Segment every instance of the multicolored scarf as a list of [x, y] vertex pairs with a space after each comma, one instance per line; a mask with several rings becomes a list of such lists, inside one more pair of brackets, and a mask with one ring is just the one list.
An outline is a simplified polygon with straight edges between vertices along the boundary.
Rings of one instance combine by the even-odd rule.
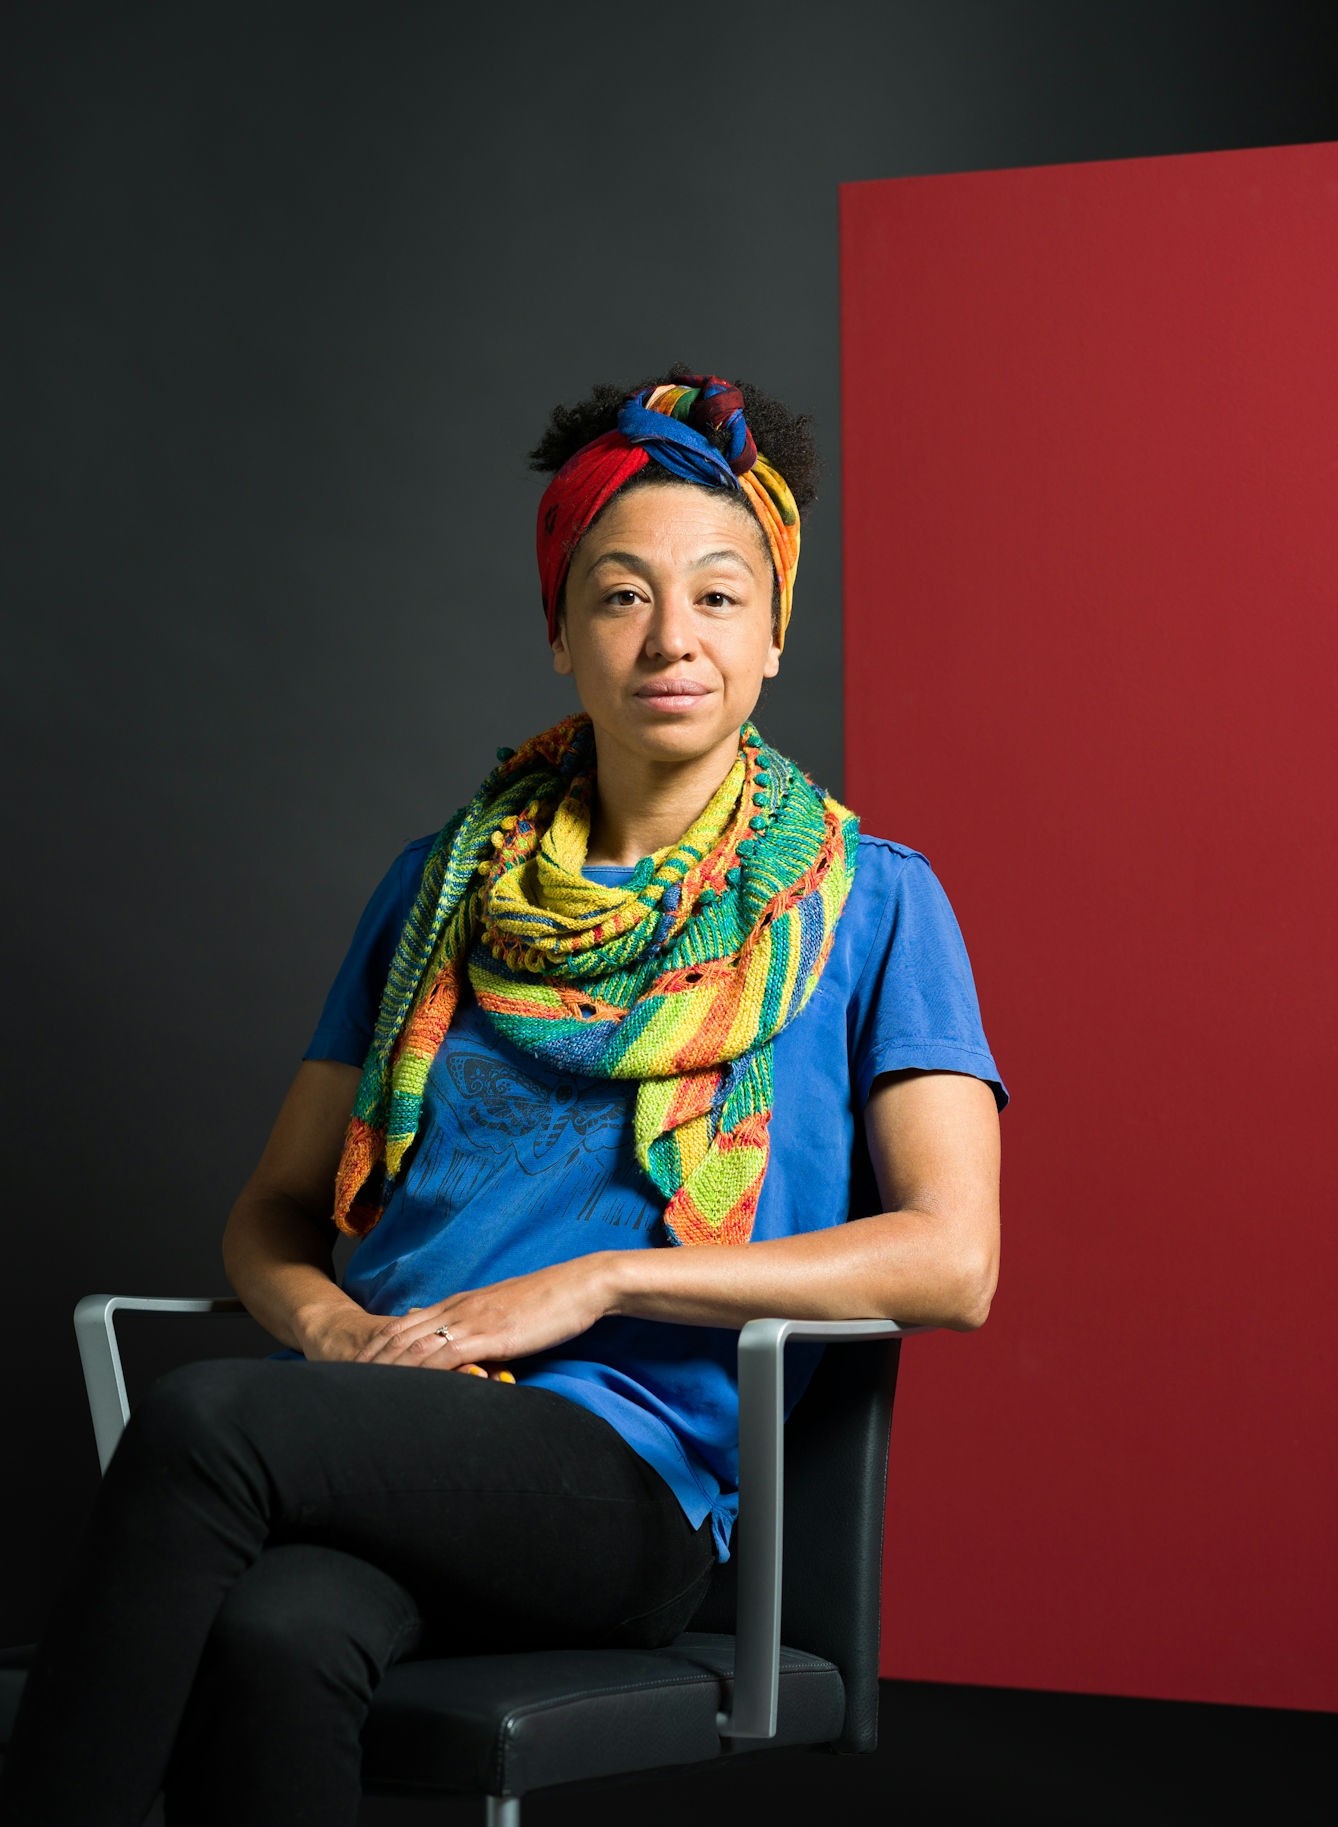
[[[754, 512], [767, 539], [779, 588], [777, 646], [782, 647], [790, 616], [800, 547], [800, 518], [790, 489], [784, 478], [758, 452], [745, 420], [742, 396], [737, 389], [717, 376], [691, 376], [686, 381], [645, 388], [622, 405], [617, 428], [580, 449], [554, 476], [540, 503], [537, 528], [537, 552], [550, 645], [557, 636], [562, 589], [575, 548], [601, 510], [630, 477], [653, 461], [677, 477], [742, 494]], [[707, 433], [725, 444], [723, 455]]]
[[338, 1171], [335, 1217], [341, 1229], [362, 1236], [376, 1223], [418, 1132], [428, 1073], [467, 982], [497, 1032], [550, 1068], [595, 1077], [638, 1081], [633, 1134], [638, 1161], [664, 1197], [668, 1237], [681, 1244], [747, 1242], [768, 1161], [773, 1039], [803, 1010], [825, 966], [855, 868], [858, 821], [745, 724], [737, 761], [706, 809], [679, 842], [641, 862], [624, 888], [601, 887], [582, 876], [595, 786], [594, 740], [589, 718], [578, 714], [510, 752], [436, 839], [395, 955]]

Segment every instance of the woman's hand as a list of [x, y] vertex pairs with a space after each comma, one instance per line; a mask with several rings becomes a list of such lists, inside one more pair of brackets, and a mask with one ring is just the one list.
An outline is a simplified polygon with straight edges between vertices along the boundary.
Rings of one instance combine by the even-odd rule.
[[304, 1309], [293, 1318], [305, 1358], [314, 1362], [397, 1362], [409, 1365], [431, 1363], [434, 1368], [454, 1368], [485, 1377], [491, 1374], [500, 1380], [515, 1381], [509, 1372], [488, 1369], [473, 1363], [448, 1366], [435, 1363], [432, 1356], [386, 1358], [380, 1355], [393, 1333], [411, 1318], [425, 1313], [427, 1309], [411, 1308], [405, 1316], [372, 1315], [345, 1295]]
[[298, 1337], [298, 1344], [307, 1360], [315, 1362], [356, 1362], [361, 1352], [383, 1331], [389, 1322], [386, 1316], [369, 1313], [349, 1297], [332, 1288], [330, 1298], [303, 1307], [293, 1316], [293, 1325]]
[[581, 1335], [610, 1309], [612, 1252], [600, 1252], [461, 1294], [390, 1319], [375, 1319], [375, 1332], [367, 1337], [353, 1361], [399, 1366], [468, 1371], [477, 1374], [510, 1375], [497, 1368], [513, 1358], [528, 1356]]

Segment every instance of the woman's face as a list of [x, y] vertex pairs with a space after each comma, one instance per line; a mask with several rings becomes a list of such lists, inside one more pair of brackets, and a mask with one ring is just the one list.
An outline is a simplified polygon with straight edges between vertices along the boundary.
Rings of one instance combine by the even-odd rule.
[[555, 669], [573, 676], [580, 700], [604, 742], [611, 740], [647, 759], [690, 760], [704, 755], [733, 735], [753, 711], [764, 679], [778, 673], [780, 653], [772, 638], [773, 571], [763, 532], [751, 514], [720, 491], [670, 485], [643, 487], [614, 502], [578, 547], [566, 583], [566, 619], [553, 646]]

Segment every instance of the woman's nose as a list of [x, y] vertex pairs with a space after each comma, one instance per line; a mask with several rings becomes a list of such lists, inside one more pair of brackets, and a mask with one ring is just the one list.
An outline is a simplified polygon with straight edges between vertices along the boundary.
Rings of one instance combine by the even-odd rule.
[[650, 658], [677, 659], [690, 657], [695, 643], [695, 624], [690, 604], [685, 597], [670, 596], [656, 602], [647, 633], [646, 649]]

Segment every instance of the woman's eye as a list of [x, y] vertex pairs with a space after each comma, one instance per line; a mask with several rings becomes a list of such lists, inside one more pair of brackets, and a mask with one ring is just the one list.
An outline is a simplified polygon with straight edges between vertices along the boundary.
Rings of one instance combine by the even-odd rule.
[[704, 594], [701, 600], [704, 606], [712, 608], [726, 607], [734, 600], [726, 593], [719, 591], [713, 591]]
[[612, 591], [606, 600], [613, 606], [624, 607], [634, 607], [638, 600], [638, 594], [632, 589]]

